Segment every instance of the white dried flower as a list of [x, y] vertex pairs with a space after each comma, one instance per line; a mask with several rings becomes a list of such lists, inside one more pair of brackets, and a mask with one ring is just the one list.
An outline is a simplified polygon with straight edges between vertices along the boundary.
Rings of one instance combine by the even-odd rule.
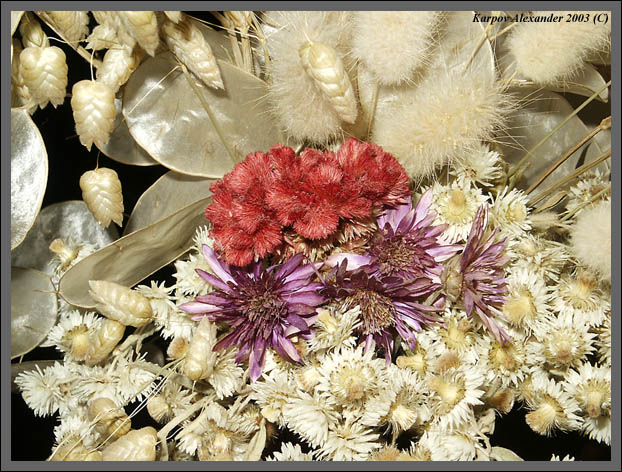
[[583, 209], [592, 207], [601, 201], [609, 198], [607, 194], [603, 194], [600, 198], [594, 202], [589, 203], [595, 196], [606, 188], [610, 180], [610, 173], [605, 174], [601, 173], [599, 169], [597, 169], [588, 173], [582, 174], [580, 178], [575, 185], [571, 186], [568, 191], [568, 199], [566, 203], [566, 210], [569, 212], [578, 211], [574, 215], [578, 215]]
[[165, 21], [162, 27], [165, 42], [176, 57], [194, 74], [207, 86], [217, 89], [225, 89], [218, 64], [210, 46], [201, 32], [193, 22], [189, 21], [181, 21], [177, 23], [170, 21]]
[[77, 244], [70, 238], [64, 240], [57, 238], [50, 243], [49, 248], [55, 255], [52, 261], [52, 269], [56, 275], [60, 276], [70, 268], [85, 257], [93, 253], [97, 248], [95, 245], [87, 243]]
[[529, 209], [527, 206], [528, 198], [522, 190], [516, 189], [509, 190], [509, 187], [505, 187], [495, 198], [490, 209], [490, 219], [494, 227], [498, 227], [503, 234], [514, 237], [518, 237], [531, 229], [531, 224], [529, 214]]
[[288, 403], [284, 405], [282, 410], [283, 420], [289, 429], [301, 436], [307, 442], [314, 447], [320, 446], [326, 442], [328, 438], [329, 431], [335, 427], [339, 420], [339, 415], [336, 410], [334, 399], [322, 397], [316, 392], [312, 395], [301, 391], [296, 397], [290, 399]]
[[552, 379], [548, 379], [534, 384], [534, 392], [532, 398], [528, 398], [527, 405], [531, 412], [526, 414], [525, 420], [532, 430], [540, 434], [548, 436], [556, 429], [564, 431], [575, 430], [579, 429], [580, 425], [580, 419], [576, 413], [580, 408], [577, 402], [573, 399], [571, 395], [563, 391], [561, 384], [557, 383]]
[[85, 446], [90, 449], [96, 446], [99, 436], [93, 427], [87, 416], [86, 407], [80, 406], [68, 414], [60, 416], [60, 423], [54, 427], [54, 434], [56, 443], [59, 444], [64, 441], [70, 444], [79, 441]]
[[76, 125], [76, 131], [82, 144], [90, 151], [93, 143], [100, 149], [106, 145], [113, 130], [116, 111], [114, 103], [114, 90], [107, 84], [90, 80], [82, 80], [73, 85], [71, 104]]
[[[482, 353], [482, 337], [478, 334], [472, 321], [464, 311], [446, 308], [443, 318], [444, 326], [436, 326], [433, 328], [434, 336], [434, 341], [430, 343], [429, 350], [430, 354], [431, 366], [435, 372], [439, 372], [444, 370], [451, 365], [451, 361], [447, 355], [452, 355], [459, 364], [465, 363], [470, 364], [475, 364]], [[419, 343], [419, 334], [416, 339]], [[419, 372], [423, 375], [425, 372]]]
[[117, 363], [117, 367], [115, 370], [115, 376], [117, 391], [117, 396], [124, 402], [128, 402], [136, 400], [141, 401], [148, 396], [155, 387], [154, 381], [156, 380], [156, 375], [150, 371], [146, 370], [140, 366], [138, 362], [128, 360], [124, 358], [120, 358]]
[[374, 75], [379, 84], [386, 85], [394, 85], [411, 79], [415, 71], [426, 64], [429, 51], [432, 44], [432, 37], [437, 27], [441, 12], [429, 11], [359, 11], [352, 14], [352, 53], [356, 59], [362, 62]]
[[334, 349], [341, 346], [348, 347], [353, 347], [356, 343], [356, 337], [353, 332], [361, 323], [359, 318], [360, 312], [360, 306], [355, 306], [347, 310], [342, 307], [330, 307], [318, 310], [318, 316], [317, 321], [314, 327], [315, 331], [313, 337], [307, 341], [308, 348], [312, 352], [321, 352], [327, 350]]
[[200, 269], [209, 273], [213, 272], [202, 255], [194, 254], [191, 253], [186, 260], [179, 259], [174, 263], [176, 271], [173, 275], [176, 279], [175, 289], [184, 295], [196, 296], [197, 295], [204, 295], [212, 289], [210, 284], [209, 284], [197, 274], [196, 269]]
[[574, 457], [573, 457], [568, 454], [562, 459], [560, 459], [560, 457], [554, 454], [553, 454], [550, 460], [551, 461], [573, 461], [575, 460]]
[[428, 371], [433, 369], [433, 365], [436, 358], [432, 347], [434, 342], [433, 337], [429, 331], [425, 330], [417, 334], [417, 343], [413, 352], [406, 343], [402, 342], [402, 348], [405, 354], [397, 357], [396, 364], [400, 369], [409, 369], [418, 373], [422, 378], [425, 377]]
[[318, 451], [318, 458], [323, 460], [342, 461], [366, 460], [373, 451], [381, 447], [381, 445], [378, 441], [379, 435], [366, 428], [358, 422], [347, 420], [339, 424], [332, 430], [330, 431], [328, 439]]
[[54, 46], [46, 47], [33, 47], [27, 47], [20, 52], [19, 69], [19, 73], [23, 79], [25, 86], [27, 86], [33, 101], [43, 108], [50, 102], [55, 107], [63, 103], [65, 98], [68, 78], [67, 74], [68, 70], [67, 66], [65, 53], [59, 48]]
[[97, 82], [104, 84], [116, 94], [121, 86], [125, 84], [138, 66], [142, 57], [141, 50], [133, 50], [126, 46], [118, 46], [116, 47], [110, 47], [104, 56], [102, 64], [97, 70]]
[[181, 386], [172, 382], [166, 382], [159, 393], [150, 397], [147, 402], [147, 409], [151, 417], [156, 421], [161, 423], [165, 423], [171, 420], [176, 416], [183, 413], [186, 409], [190, 407], [195, 399], [197, 393], [188, 391]]
[[303, 453], [299, 444], [294, 444], [287, 442], [281, 445], [280, 451], [275, 451], [272, 456], [269, 457], [265, 460], [270, 461], [313, 461], [313, 453]]
[[27, 405], [31, 408], [36, 416], [45, 416], [50, 415], [58, 410], [58, 406], [56, 393], [57, 385], [57, 380], [49, 368], [43, 371], [36, 365], [36, 370], [21, 372], [15, 379], [16, 384], [22, 392], [22, 396]]
[[192, 321], [187, 314], [178, 309], [176, 304], [170, 299], [169, 293], [173, 288], [166, 288], [163, 281], [159, 286], [156, 281], [151, 281], [151, 287], [140, 285], [136, 287], [136, 291], [145, 296], [150, 302], [154, 322], [157, 328], [161, 330], [161, 334], [164, 339], [176, 338], [191, 339], [196, 322]]
[[244, 370], [235, 360], [236, 352], [235, 348], [229, 348], [224, 350], [218, 351], [217, 358], [210, 376], [207, 380], [210, 385], [214, 388], [217, 398], [222, 399], [231, 396], [241, 388], [244, 384]]
[[531, 271], [526, 267], [519, 265], [510, 268], [508, 279], [508, 291], [502, 311], [507, 321], [513, 326], [527, 333], [534, 329], [539, 321], [543, 320], [546, 316], [550, 314], [550, 308], [549, 303], [551, 296], [545, 281], [540, 275]]
[[[473, 428], [466, 428], [463, 430], [453, 432], [447, 431], [441, 428], [432, 428], [425, 432], [417, 444], [417, 454], [423, 455], [425, 450], [430, 458], [426, 460], [439, 461], [474, 461], [478, 450], [483, 449], [479, 441], [482, 436], [473, 431]], [[419, 451], [420, 447], [423, 451]]]
[[512, 337], [513, 342], [500, 343], [496, 340], [490, 337], [485, 337], [484, 340], [486, 347], [485, 354], [481, 358], [479, 365], [480, 370], [486, 373], [486, 381], [488, 386], [497, 380], [499, 384], [499, 388], [512, 387], [517, 387], [523, 380], [528, 373], [529, 367], [527, 356], [528, 354], [525, 344], [521, 339], [521, 335], [510, 330], [508, 334]]
[[586, 208], [577, 216], [576, 220], [571, 229], [571, 249], [573, 253], [579, 261], [581, 265], [600, 274], [606, 281], [611, 279], [611, 201], [604, 201], [590, 208]]
[[47, 347], [54, 346], [69, 357], [78, 360], [85, 360], [92, 337], [100, 328], [103, 320], [93, 312], [82, 313], [76, 309], [62, 314], [57, 324], [51, 329], [45, 342], [41, 344], [41, 347]]
[[595, 274], [588, 271], [579, 270], [573, 275], [569, 275], [562, 278], [552, 291], [556, 295], [553, 300], [552, 306], [554, 310], [560, 314], [572, 316], [576, 320], [581, 323], [590, 326], [596, 326], [602, 323], [605, 319], [610, 309], [610, 304], [600, 287], [600, 281]]
[[598, 348], [598, 353], [601, 363], [611, 366], [611, 317], [610, 312], [604, 322], [597, 330], [597, 338], [595, 343]]
[[431, 412], [427, 405], [429, 393], [424, 380], [418, 373], [407, 369], [400, 369], [391, 364], [390, 376], [391, 388], [396, 394], [395, 399], [392, 403], [387, 414], [379, 421], [379, 424], [386, 423], [390, 426], [394, 433], [394, 438], [399, 433], [407, 430], [417, 425], [422, 425], [426, 422], [431, 419]]
[[89, 23], [88, 11], [48, 11], [45, 12], [54, 25], [67, 40], [75, 46], [86, 37], [89, 31], [88, 25]]
[[249, 397], [261, 407], [261, 414], [269, 421], [285, 427], [283, 417], [283, 410], [292, 398], [297, 398], [297, 389], [295, 383], [286, 372], [274, 369], [267, 374], [265, 368], [262, 377], [257, 381], [251, 384], [252, 392]]
[[456, 181], [448, 185], [443, 185], [437, 182], [432, 186], [433, 200], [429, 211], [435, 211], [437, 215], [434, 222], [435, 225], [448, 224], [449, 226], [440, 237], [449, 243], [453, 243], [466, 240], [470, 232], [473, 220], [479, 207], [487, 201], [487, 197], [483, 194], [479, 188], [468, 185], [461, 185]]
[[132, 430], [112, 443], [105, 447], [102, 451], [102, 457], [104, 461], [155, 461], [156, 455], [157, 431], [152, 427], [146, 427], [138, 430]]
[[565, 264], [569, 261], [570, 257], [565, 245], [530, 234], [524, 234], [517, 238], [511, 238], [508, 242], [506, 252], [511, 255], [516, 265], [523, 265], [530, 273], [535, 273], [549, 281], [558, 281], [560, 273]]
[[89, 280], [90, 291], [89, 292], [95, 301], [98, 311], [110, 319], [117, 321], [127, 326], [141, 327], [152, 321], [152, 310], [148, 299], [139, 293], [121, 285], [112, 282], [100, 280]]
[[480, 144], [471, 150], [458, 158], [454, 164], [449, 170], [450, 174], [455, 176], [460, 183], [465, 184], [469, 183], [474, 184], [476, 183], [485, 186], [489, 186], [503, 175], [501, 165], [502, 159], [498, 152], [490, 150], [489, 146], [484, 144]]

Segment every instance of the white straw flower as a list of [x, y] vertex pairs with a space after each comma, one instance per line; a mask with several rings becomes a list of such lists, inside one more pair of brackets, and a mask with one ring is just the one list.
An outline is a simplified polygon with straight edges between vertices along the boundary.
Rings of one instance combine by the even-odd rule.
[[330, 431], [328, 439], [318, 452], [318, 457], [323, 460], [344, 461], [366, 460], [370, 453], [382, 446], [378, 441], [379, 435], [366, 428], [358, 422], [347, 420], [337, 425], [332, 431]]
[[72, 358], [78, 360], [84, 360], [90, 343], [90, 339], [100, 327], [103, 319], [92, 312], [82, 313], [76, 309], [61, 315], [57, 324], [51, 329], [45, 342], [40, 345], [46, 347], [54, 346], [60, 351]]
[[[583, 174], [576, 184], [570, 187], [568, 191], [568, 200], [566, 204], [566, 210], [570, 212], [576, 210], [578, 214], [585, 209], [591, 207], [608, 198], [607, 194], [602, 195], [596, 202], [589, 203], [596, 195], [606, 188], [610, 179], [610, 175], [601, 173], [598, 168], [594, 171]], [[577, 210], [579, 207], [583, 208]]]
[[290, 442], [286, 442], [281, 445], [280, 451], [275, 451], [272, 456], [269, 457], [265, 460], [270, 461], [313, 461], [313, 453], [304, 453], [301, 448], [299, 444], [295, 444], [295, 445]]
[[315, 331], [313, 337], [307, 341], [310, 352], [320, 352], [337, 348], [341, 346], [348, 347], [354, 347], [357, 341], [354, 331], [361, 323], [360, 316], [360, 307], [357, 305], [347, 310], [342, 306], [328, 306], [318, 310], [318, 317], [314, 327]]
[[502, 310], [506, 318], [511, 325], [527, 333], [534, 329], [539, 321], [545, 318], [550, 312], [550, 308], [549, 303], [551, 295], [544, 279], [536, 273], [530, 271], [525, 267], [521, 265], [511, 267], [508, 279], [508, 294]]
[[491, 207], [490, 212], [491, 221], [494, 226], [499, 228], [502, 233], [516, 237], [531, 229], [531, 225], [529, 215], [529, 209], [527, 206], [528, 198], [522, 190], [514, 189], [510, 190], [506, 186], [497, 196], [494, 200]]
[[534, 393], [533, 398], [529, 399], [527, 405], [531, 412], [526, 414], [526, 421], [533, 431], [543, 435], [550, 436], [553, 431], [557, 429], [564, 431], [577, 430], [580, 426], [580, 419], [576, 414], [580, 408], [577, 402], [573, 399], [571, 395], [563, 391], [561, 384], [557, 383], [551, 379], [534, 385]]
[[535, 273], [549, 281], [558, 281], [560, 273], [564, 265], [568, 263], [570, 256], [565, 245], [527, 233], [523, 233], [519, 238], [511, 238], [508, 240], [507, 251], [512, 257], [514, 264], [523, 266], [531, 273]]
[[597, 345], [598, 349], [598, 353], [601, 363], [611, 366], [611, 317], [610, 313], [609, 313], [602, 325], [597, 329], [597, 336], [595, 344]]
[[485, 144], [480, 144], [460, 157], [449, 169], [449, 173], [457, 178], [461, 184], [479, 184], [485, 186], [491, 186], [495, 180], [500, 178], [502, 174], [501, 164], [502, 159], [498, 152], [490, 150], [489, 146]]
[[555, 295], [552, 302], [552, 308], [561, 315], [571, 315], [580, 323], [590, 326], [596, 326], [602, 323], [610, 310], [610, 302], [606, 299], [604, 294], [600, 287], [600, 280], [591, 272], [578, 270], [574, 275], [565, 276], [561, 279], [556, 287], [552, 288], [552, 293]]

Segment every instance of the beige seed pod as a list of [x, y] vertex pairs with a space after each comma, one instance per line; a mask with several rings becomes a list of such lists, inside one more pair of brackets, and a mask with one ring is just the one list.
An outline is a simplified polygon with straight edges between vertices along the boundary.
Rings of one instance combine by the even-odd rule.
[[193, 73], [199, 77], [207, 86], [219, 89], [224, 89], [224, 87], [216, 59], [211, 48], [198, 28], [191, 21], [184, 21], [177, 24], [166, 20], [162, 28], [165, 42], [178, 59]]
[[128, 433], [131, 428], [131, 422], [124, 409], [116, 405], [111, 399], [104, 397], [94, 398], [89, 404], [88, 411], [89, 420], [95, 421], [95, 429], [105, 438], [111, 437], [112, 439], [116, 439]]
[[167, 349], [167, 354], [168, 358], [173, 359], [179, 359], [185, 355], [187, 351], [188, 347], [188, 343], [185, 339], [180, 337], [175, 337], [169, 345]]
[[124, 286], [112, 282], [101, 280], [89, 280], [90, 290], [89, 292], [95, 301], [97, 310], [108, 318], [119, 322], [126, 326], [130, 326], [139, 327], [148, 324], [152, 319], [152, 310], [148, 299], [138, 292]]
[[[13, 49], [11, 65], [11, 107], [16, 107], [27, 106], [33, 101], [29, 90], [25, 83], [20, 71], [20, 54], [23, 49], [20, 41], [16, 38], [12, 38], [12, 43]], [[36, 110], [36, 106], [30, 106], [29, 110], [30, 114]]]
[[357, 116], [357, 105], [352, 85], [341, 60], [333, 48], [325, 44], [317, 42], [308, 42], [299, 49], [299, 53], [302, 64], [308, 75], [314, 79], [316, 85], [324, 94], [330, 102], [341, 119], [348, 123], [354, 123]]
[[50, 101], [54, 107], [63, 103], [66, 93], [68, 68], [66, 62], [66, 57], [63, 51], [59, 47], [52, 46], [50, 47], [27, 47], [23, 49], [20, 55], [19, 66], [19, 71], [34, 101], [43, 109]]
[[188, 347], [182, 370], [191, 380], [196, 381], [207, 378], [211, 375], [216, 359], [216, 355], [212, 349], [216, 341], [216, 328], [214, 323], [210, 322], [207, 318], [203, 318], [199, 324], [191, 341]]
[[87, 351], [84, 362], [88, 365], [94, 365], [106, 359], [122, 338], [125, 331], [125, 326], [117, 321], [105, 319], [99, 329], [91, 339]]
[[104, 461], [154, 461], [156, 457], [156, 453], [157, 431], [152, 427], [147, 427], [137, 430], [132, 430], [103, 449], [102, 454]]
[[47, 15], [55, 27], [60, 31], [67, 41], [71, 42], [76, 47], [77, 43], [85, 38], [89, 31], [89, 19], [87, 11], [46, 11]]
[[107, 85], [115, 94], [123, 84], [125, 84], [131, 75], [138, 66], [143, 54], [139, 49], [133, 52], [130, 48], [123, 46], [109, 48], [104, 57], [102, 64], [97, 70], [97, 82]]
[[91, 49], [95, 51], [102, 49], [105, 49], [117, 46], [118, 41], [115, 29], [106, 23], [98, 25], [94, 28], [89, 36], [88, 35], [86, 49]]
[[123, 214], [124, 208], [121, 184], [115, 171], [107, 168], [99, 168], [92, 171], [88, 171], [83, 174], [80, 179], [80, 187], [82, 190], [83, 199], [99, 224], [103, 227], [109, 227], [111, 220], [121, 227], [123, 219]]
[[115, 28], [118, 37], [121, 43], [133, 48], [137, 42], [149, 55], [154, 56], [159, 43], [159, 39], [157, 21], [156, 15], [154, 11], [119, 11], [115, 12], [108, 12], [109, 23]]
[[48, 37], [41, 28], [40, 24], [30, 13], [26, 12], [21, 20], [19, 28], [24, 47], [38, 47], [45, 48], [50, 46]]
[[59, 446], [54, 449], [53, 454], [49, 460], [52, 461], [102, 461], [102, 453], [99, 451], [94, 451], [90, 452], [79, 438], [72, 437]]
[[161, 395], [156, 395], [149, 398], [147, 402], [147, 410], [150, 416], [156, 421], [161, 423], [167, 421], [171, 416], [171, 410], [168, 403], [165, 398]]
[[82, 80], [73, 85], [71, 103], [77, 132], [81, 142], [90, 152], [93, 142], [100, 149], [104, 147], [108, 141], [114, 126], [116, 111], [114, 103], [114, 90], [108, 85], [90, 80]]
[[180, 11], [164, 11], [164, 13], [169, 20], [175, 23], [179, 23], [181, 21], [182, 17], [182, 12]]

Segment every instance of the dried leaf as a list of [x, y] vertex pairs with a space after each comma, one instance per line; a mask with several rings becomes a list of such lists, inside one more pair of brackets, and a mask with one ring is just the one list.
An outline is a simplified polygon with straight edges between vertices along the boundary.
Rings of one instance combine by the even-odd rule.
[[524, 461], [517, 454], [510, 450], [502, 447], [493, 446], [490, 456], [491, 460], [496, 461]]
[[202, 197], [206, 197], [210, 195], [209, 187], [215, 180], [189, 176], [170, 171], [161, 177], [140, 196], [125, 227], [124, 234], [129, 234], [153, 223], [167, 216]]
[[248, 449], [244, 459], [246, 461], [259, 461], [266, 444], [266, 432], [265, 419], [263, 419], [261, 423], [259, 431], [257, 431], [250, 441]]
[[34, 223], [41, 206], [47, 184], [48, 172], [48, 158], [44, 142], [38, 129], [30, 117], [27, 111], [20, 109], [11, 109], [11, 251], [21, 244]]
[[[219, 178], [232, 169], [235, 163], [228, 153], [207, 113], [181, 69], [173, 70], [178, 65], [169, 52], [146, 60], [132, 76], [126, 85], [123, 109], [131, 135], [155, 160], [172, 170], [189, 175]], [[226, 62], [218, 61], [226, 91], [205, 87], [200, 81], [195, 79], [195, 84], [206, 100], [229, 147], [237, 153], [237, 160], [254, 151], [266, 151], [279, 141], [279, 134], [273, 120], [267, 119], [266, 84], [251, 74], [246, 73]]]
[[57, 300], [54, 288], [47, 274], [34, 270], [11, 267], [11, 359], [24, 355], [39, 345], [47, 336], [50, 329], [55, 325], [57, 316]]
[[57, 203], [47, 206], [41, 210], [31, 230], [22, 244], [11, 253], [11, 264], [18, 267], [35, 269], [51, 274], [53, 270], [52, 260], [55, 254], [49, 250], [50, 243], [56, 239], [60, 239], [68, 243], [92, 244], [97, 249], [104, 247], [119, 237], [118, 230], [113, 225], [106, 229], [100, 226], [84, 202], [75, 200]]
[[139, 146], [129, 132], [125, 118], [121, 112], [122, 108], [122, 100], [117, 98], [115, 101], [116, 115], [113, 130], [106, 145], [100, 148], [105, 155], [118, 162], [125, 164], [139, 166], [147, 166], [158, 165], [158, 162], [153, 159], [144, 149]]
[[42, 371], [47, 368], [54, 365], [55, 361], [51, 360], [38, 360], [34, 361], [29, 361], [18, 363], [11, 363], [11, 393], [19, 394], [22, 392], [15, 383], [15, 378], [20, 374], [24, 372], [36, 371], [37, 365]]
[[88, 308], [94, 307], [95, 303], [89, 293], [88, 280], [105, 280], [130, 287], [140, 282], [162, 267], [176, 259], [191, 247], [196, 227], [205, 223], [204, 208], [210, 203], [210, 196], [197, 201], [147, 227], [141, 229], [125, 236], [85, 258], [68, 270], [60, 280], [59, 284], [60, 294], [67, 302], [77, 306]]

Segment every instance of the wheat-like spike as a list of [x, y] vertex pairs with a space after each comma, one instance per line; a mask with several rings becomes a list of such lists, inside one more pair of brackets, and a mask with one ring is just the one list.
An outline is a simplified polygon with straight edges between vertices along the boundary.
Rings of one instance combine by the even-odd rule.
[[105, 319], [101, 326], [91, 338], [90, 343], [85, 358], [85, 365], [94, 365], [99, 363], [108, 357], [108, 356], [117, 345], [123, 337], [125, 330], [125, 325], [110, 319]]
[[88, 416], [91, 421], [95, 421], [95, 428], [99, 433], [105, 437], [111, 436], [114, 440], [128, 433], [131, 429], [131, 422], [123, 408], [117, 406], [110, 398], [104, 397], [99, 397], [90, 401], [88, 409]]
[[[13, 59], [11, 63], [11, 107], [18, 107], [30, 105], [32, 101], [31, 95], [20, 72], [20, 54], [23, 49], [20, 41], [16, 38], [12, 38], [13, 52]], [[36, 109], [36, 105], [30, 107], [28, 111], [31, 113]]]
[[43, 108], [50, 102], [55, 107], [63, 103], [65, 97], [68, 77], [68, 70], [65, 53], [60, 48], [53, 46], [44, 48], [31, 46], [24, 49], [20, 52], [19, 67], [19, 73], [28, 89], [34, 102]]
[[89, 19], [87, 11], [47, 11], [48, 16], [54, 25], [63, 35], [67, 40], [73, 43], [77, 46], [77, 43], [82, 40], [88, 35], [89, 29]]
[[325, 44], [317, 42], [308, 42], [299, 49], [299, 53], [302, 64], [308, 75], [314, 79], [316, 85], [324, 94], [330, 102], [341, 119], [348, 123], [354, 123], [357, 116], [357, 105], [352, 85], [341, 60], [333, 48]]
[[156, 453], [157, 431], [152, 427], [147, 427], [137, 430], [132, 430], [109, 445], [102, 450], [103, 461], [155, 461]]
[[91, 49], [95, 51], [113, 47], [117, 44], [118, 40], [115, 29], [105, 22], [95, 27], [87, 38], [87, 42], [86, 49]]
[[177, 24], [170, 21], [165, 21], [162, 30], [164, 34], [164, 39], [167, 45], [182, 63], [184, 63], [189, 70], [200, 78], [207, 86], [219, 89], [224, 89], [220, 71], [215, 57], [210, 46], [198, 28], [191, 21], [183, 21]]
[[122, 190], [121, 184], [117, 174], [114, 170], [106, 168], [99, 168], [95, 170], [85, 172], [80, 179], [79, 183], [82, 190], [83, 199], [99, 224], [103, 227], [108, 227], [111, 221], [114, 221], [117, 225], [121, 226], [124, 208]]
[[159, 38], [157, 20], [156, 15], [154, 11], [119, 11], [115, 12], [107, 12], [106, 21], [115, 29], [120, 42], [132, 48], [137, 42], [149, 55], [154, 56], [159, 43]]
[[50, 46], [48, 37], [41, 28], [40, 24], [30, 13], [26, 12], [19, 26], [19, 29], [24, 47], [48, 47]]
[[115, 94], [123, 84], [125, 84], [131, 75], [138, 66], [144, 53], [140, 50], [134, 50], [134, 53], [130, 48], [123, 46], [109, 48], [104, 57], [102, 64], [97, 70], [97, 82], [107, 85]]
[[83, 80], [73, 85], [71, 103], [77, 132], [81, 142], [90, 152], [93, 142], [100, 149], [105, 146], [114, 127], [114, 121], [116, 114], [116, 109], [114, 103], [114, 91], [109, 85], [99, 82], [88, 80]]
[[101, 280], [89, 280], [90, 291], [89, 292], [95, 301], [97, 310], [108, 318], [117, 321], [126, 326], [130, 326], [139, 327], [147, 324], [152, 321], [152, 310], [148, 299], [138, 292], [126, 287], [113, 282]]
[[164, 11], [165, 16], [171, 21], [174, 23], [178, 23], [181, 21], [182, 17], [182, 12], [180, 11]]
[[214, 323], [210, 322], [207, 318], [203, 318], [197, 328], [192, 339], [189, 344], [182, 370], [191, 380], [197, 381], [208, 377], [211, 375], [216, 359], [216, 355], [212, 350], [216, 340], [216, 328]]

